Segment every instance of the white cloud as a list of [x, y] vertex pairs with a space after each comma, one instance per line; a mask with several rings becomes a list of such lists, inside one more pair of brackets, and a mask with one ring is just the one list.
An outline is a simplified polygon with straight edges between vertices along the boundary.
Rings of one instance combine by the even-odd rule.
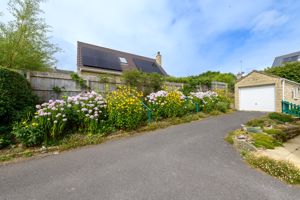
[[[155, 57], [156, 51], [161, 51], [163, 58], [163, 64], [168, 74], [180, 76], [195, 74], [208, 70], [238, 71], [240, 65], [239, 61], [244, 59], [244, 67], [248, 69], [272, 64], [273, 57], [280, 53], [292, 51], [297, 48], [297, 37], [300, 31], [300, 22], [294, 19], [293, 24], [288, 22], [297, 16], [291, 17], [287, 6], [278, 10], [276, 0], [243, 0], [239, 1], [231, 0], [152, 0], [129, 0], [125, 1], [115, 0], [106, 1], [102, 0], [48, 0], [42, 7], [45, 13], [46, 22], [52, 26], [53, 41], [59, 44], [64, 51], [57, 56], [59, 60], [58, 66], [62, 68], [76, 70], [76, 50], [77, 40], [150, 57]], [[241, 30], [250, 33], [237, 37], [242, 37], [242, 43], [235, 46], [235, 32]], [[6, 14], [5, 7], [8, 0], [0, 0], [0, 10]], [[282, 29], [288, 29], [286, 32], [278, 31]]]
[[258, 32], [263, 31], [267, 31], [273, 28], [282, 26], [284, 24], [288, 22], [288, 17], [285, 15], [281, 13], [276, 10], [269, 10], [267, 11], [266, 11], [257, 16], [254, 21], [254, 26], [253, 31]]

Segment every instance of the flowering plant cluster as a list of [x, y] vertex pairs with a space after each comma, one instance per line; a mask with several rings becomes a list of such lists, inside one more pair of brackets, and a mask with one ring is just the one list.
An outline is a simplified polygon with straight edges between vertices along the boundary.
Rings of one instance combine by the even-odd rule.
[[185, 96], [179, 91], [168, 91], [162, 90], [151, 94], [146, 97], [146, 101], [148, 106], [152, 111], [154, 116], [158, 118], [162, 117], [163, 118], [179, 116], [181, 115], [183, 110], [182, 109], [185, 104]]
[[[33, 118], [18, 124], [14, 130], [17, 139], [32, 142], [23, 142], [29, 146], [34, 145], [43, 141], [47, 143], [48, 139], [55, 140], [66, 134], [72, 129], [81, 132], [97, 133], [102, 122], [106, 117], [106, 104], [102, 96], [93, 91], [91, 92], [84, 92], [74, 96], [68, 97], [63, 100], [52, 100], [36, 106], [37, 111]], [[31, 132], [37, 132], [42, 134], [44, 136], [38, 136]]]
[[44, 131], [49, 132], [50, 132], [51, 137], [55, 138], [56, 137], [60, 134], [61, 134], [66, 124], [67, 120], [65, 109], [66, 102], [63, 100], [49, 100], [49, 102], [41, 104], [42, 105], [36, 105], [37, 111], [35, 115], [35, 122], [32, 122], [42, 127], [43, 127]]
[[142, 101], [143, 93], [136, 90], [130, 87], [125, 86], [121, 86], [114, 91], [109, 94], [107, 98], [108, 106], [108, 113], [110, 121], [118, 128], [125, 129], [133, 129], [140, 125], [144, 118], [145, 113], [145, 109], [143, 107]]
[[93, 91], [92, 91], [90, 92], [81, 93], [75, 96], [68, 97], [66, 100], [67, 104], [67, 108], [69, 109], [72, 114], [70, 117], [73, 117], [73, 120], [78, 127], [81, 133], [82, 132], [97, 133], [99, 125], [107, 117], [106, 110], [106, 104], [104, 98], [99, 94]]
[[200, 109], [205, 112], [209, 112], [213, 110], [214, 110], [215, 106], [218, 103], [219, 99], [218, 100], [219, 96], [216, 92], [211, 91], [208, 91], [204, 92], [191, 92], [189, 98], [193, 102], [198, 104]]

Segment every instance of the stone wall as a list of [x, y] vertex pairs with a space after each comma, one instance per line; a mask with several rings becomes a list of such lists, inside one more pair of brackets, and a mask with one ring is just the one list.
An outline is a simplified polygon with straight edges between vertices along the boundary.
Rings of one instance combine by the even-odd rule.
[[[289, 102], [292, 103], [299, 105], [300, 105], [300, 96], [297, 97], [298, 98], [293, 98], [293, 89], [299, 89], [300, 87], [300, 85], [292, 82], [286, 81], [285, 82], [284, 99]], [[300, 95], [300, 91], [299, 94]]]

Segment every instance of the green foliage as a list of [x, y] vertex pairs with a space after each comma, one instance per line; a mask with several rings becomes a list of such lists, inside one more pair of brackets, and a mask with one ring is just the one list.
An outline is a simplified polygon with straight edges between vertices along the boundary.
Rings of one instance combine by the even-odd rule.
[[70, 75], [73, 81], [75, 81], [78, 85], [79, 83], [79, 85], [81, 89], [85, 89], [89, 90], [90, 89], [87, 85], [85, 80], [80, 77], [77, 73], [71, 73]]
[[10, 12], [14, 19], [6, 24], [1, 24], [0, 29], [0, 65], [7, 68], [21, 69], [40, 70], [46, 69], [52, 66], [56, 61], [53, 55], [59, 50], [54, 44], [50, 43], [48, 35], [49, 27], [43, 18], [39, 18], [39, 14], [43, 13], [40, 7], [42, 0], [10, 0], [8, 5]]
[[280, 121], [281, 122], [292, 122], [293, 120], [292, 116], [286, 114], [273, 112], [274, 113], [269, 113], [268, 117], [271, 119]]
[[282, 66], [267, 68], [266, 67], [265, 72], [270, 74], [274, 75], [291, 80], [296, 82], [300, 82], [300, 62], [288, 62], [290, 63], [286, 63]]
[[226, 141], [230, 144], [234, 144], [234, 138], [236, 134], [235, 135], [235, 131], [231, 131], [231, 133], [230, 131], [226, 137], [225, 136], [225, 141]]
[[236, 78], [234, 74], [228, 73], [224, 73], [208, 71], [207, 72], [200, 74], [196, 76], [180, 77], [179, 78], [173, 77], [166, 77], [167, 82], [168, 81], [173, 82], [185, 83], [183, 90], [182, 90], [185, 95], [187, 95], [191, 92], [195, 92], [196, 91], [198, 86], [200, 85], [210, 87], [212, 81], [224, 82], [228, 84], [228, 87], [230, 91], [234, 91], [234, 85], [236, 81]]
[[137, 88], [139, 91], [143, 91], [145, 95], [146, 95], [152, 92], [157, 91], [161, 89], [164, 83], [164, 78], [162, 75], [155, 73], [144, 73], [138, 70], [130, 70], [123, 72], [122, 77], [123, 81], [124, 79], [125, 84], [131, 87]]
[[282, 131], [283, 130], [277, 129], [265, 129], [264, 132], [272, 136], [277, 140], [281, 142], [283, 142], [287, 141], [287, 134]]
[[245, 157], [246, 161], [251, 165], [256, 168], [258, 168], [265, 172], [286, 182], [292, 184], [299, 184], [300, 182], [300, 170], [294, 165], [286, 161], [279, 161], [269, 158], [265, 156], [257, 156], [253, 154], [247, 154]]
[[255, 119], [251, 120], [246, 123], [247, 126], [256, 127], [263, 127], [265, 124], [265, 120], [262, 118], [258, 119]]
[[220, 102], [216, 103], [215, 109], [224, 113], [226, 113], [228, 110], [229, 106], [227, 102]]
[[142, 92], [138, 92], [134, 89], [129, 87], [124, 86], [118, 88], [110, 93], [107, 98], [108, 107], [108, 113], [109, 119], [114, 126], [121, 129], [131, 130], [136, 128], [141, 125], [144, 120], [146, 113], [142, 105], [142, 96], [143, 96]]
[[273, 137], [266, 134], [260, 133], [252, 133], [251, 136], [253, 141], [253, 145], [256, 147], [260, 148], [273, 149], [278, 146], [282, 146], [282, 143], [278, 141], [274, 138]]
[[33, 123], [25, 121], [21, 123], [16, 123], [13, 128], [12, 134], [15, 135], [16, 139], [24, 145], [28, 147], [30, 147], [42, 144], [42, 141], [43, 143], [45, 137], [45, 133], [43, 129], [36, 123]]
[[0, 68], [0, 128], [0, 148], [8, 144], [11, 138], [10, 132], [12, 123], [19, 120], [24, 117], [27, 113], [31, 113], [37, 101], [37, 97], [33, 93], [29, 84], [25, 78], [21, 74], [4, 68]]
[[58, 87], [59, 86], [55, 86], [52, 88], [53, 92], [54, 92], [58, 95], [62, 93], [62, 88]]
[[179, 91], [166, 91], [162, 90], [155, 93], [151, 93], [151, 94], [147, 96], [146, 101], [147, 106], [151, 109], [153, 117], [157, 120], [164, 118], [176, 117], [181, 116], [186, 113], [187, 105], [187, 103], [183, 97], [183, 94]]

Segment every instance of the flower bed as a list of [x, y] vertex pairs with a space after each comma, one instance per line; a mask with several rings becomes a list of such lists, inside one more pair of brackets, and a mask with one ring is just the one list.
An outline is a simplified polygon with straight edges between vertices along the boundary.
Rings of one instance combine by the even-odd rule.
[[[63, 139], [67, 135], [75, 133], [88, 134], [98, 134], [102, 135], [110, 133], [116, 130], [133, 130], [147, 123], [147, 111], [151, 113], [152, 117], [155, 121], [168, 118], [181, 117], [185, 115], [202, 111], [209, 113], [214, 110], [218, 110], [217, 104], [222, 102], [222, 97], [214, 92], [203, 92], [191, 93], [188, 98], [179, 91], [168, 91], [162, 90], [151, 94], [144, 98], [142, 93], [130, 87], [122, 86], [109, 93], [105, 100], [100, 94], [93, 91], [89, 92], [84, 92], [75, 96], [66, 97], [61, 100], [52, 100], [36, 106], [37, 111], [33, 116], [29, 116], [21, 122], [15, 124], [12, 132], [15, 136], [17, 141], [28, 147], [42, 145], [48, 145], [55, 144]], [[228, 107], [224, 110], [220, 109], [220, 111], [226, 112]]]

